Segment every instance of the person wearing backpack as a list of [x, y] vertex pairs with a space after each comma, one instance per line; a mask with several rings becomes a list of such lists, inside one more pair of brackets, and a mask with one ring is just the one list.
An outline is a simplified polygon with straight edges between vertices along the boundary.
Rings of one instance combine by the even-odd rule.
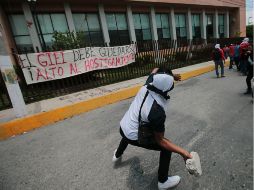
[[220, 47], [220, 44], [216, 44], [215, 47], [215, 48], [212, 53], [212, 58], [215, 64], [215, 69], [217, 77], [218, 79], [219, 77], [219, 73], [218, 68], [220, 65], [221, 71], [221, 77], [225, 77], [224, 72], [224, 65], [225, 59], [223, 51]]
[[[123, 117], [120, 123], [120, 133], [122, 138], [118, 147], [114, 152], [112, 160], [113, 163], [120, 161], [123, 154], [129, 144], [150, 150], [160, 151], [159, 167], [158, 172], [158, 189], [167, 189], [176, 186], [180, 181], [180, 176], [173, 176], [169, 177], [168, 173], [172, 152], [180, 154], [185, 161], [192, 157], [189, 152], [175, 144], [166, 138], [164, 137], [165, 129], [165, 122], [166, 116], [165, 109], [170, 98], [168, 94], [174, 87], [174, 80], [180, 80], [179, 75], [173, 75], [171, 71], [166, 69], [166, 70], [155, 68], [147, 80], [146, 83], [139, 91], [135, 97], [128, 110]], [[146, 133], [140, 129], [140, 127], [146, 125], [147, 131], [149, 127], [150, 138], [145, 141], [145, 138], [141, 138], [140, 131]]]

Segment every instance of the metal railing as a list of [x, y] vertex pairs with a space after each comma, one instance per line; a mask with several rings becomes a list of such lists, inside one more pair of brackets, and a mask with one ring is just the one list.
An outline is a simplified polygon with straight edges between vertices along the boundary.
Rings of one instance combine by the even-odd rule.
[[[101, 86], [148, 75], [154, 67], [166, 67], [172, 69], [178, 68], [211, 60], [210, 55], [215, 43], [221, 43], [221, 45], [238, 42], [241, 39], [233, 39], [216, 39], [204, 41], [205, 40], [187, 40], [177, 41], [173, 40], [153, 41], [144, 41], [136, 43], [137, 50], [135, 62], [123, 67], [111, 69], [99, 70], [93, 71], [67, 78], [45, 82], [27, 85], [21, 68], [18, 64], [15, 65], [16, 72], [18, 76], [21, 89], [26, 103], [30, 103], [42, 100], [60, 96], [76, 92]], [[0, 96], [0, 110], [12, 107], [1, 76], [0, 79], [0, 87], [1, 91]], [[19, 50], [18, 52], [13, 50], [14, 57], [16, 58], [15, 54], [32, 52], [27, 50]], [[17, 59], [16, 63], [18, 63]]]

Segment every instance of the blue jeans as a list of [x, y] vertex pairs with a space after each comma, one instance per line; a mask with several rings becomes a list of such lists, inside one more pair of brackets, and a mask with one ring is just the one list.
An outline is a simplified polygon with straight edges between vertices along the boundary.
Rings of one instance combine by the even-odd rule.
[[224, 76], [224, 64], [222, 60], [216, 60], [214, 61], [215, 63], [215, 67], [216, 75], [219, 76], [218, 66], [219, 67], [220, 65], [221, 71], [221, 76]]

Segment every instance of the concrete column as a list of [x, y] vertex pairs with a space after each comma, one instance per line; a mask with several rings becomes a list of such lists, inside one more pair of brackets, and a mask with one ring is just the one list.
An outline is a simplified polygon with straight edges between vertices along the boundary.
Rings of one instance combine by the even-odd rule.
[[67, 21], [69, 29], [70, 32], [74, 32], [75, 35], [76, 33], [75, 26], [73, 20], [72, 13], [70, 7], [68, 3], [64, 3], [64, 8]]
[[187, 14], [187, 38], [191, 40], [193, 39], [192, 28], [192, 20], [191, 11], [189, 7]]
[[205, 10], [202, 10], [201, 17], [201, 38], [203, 39], [207, 39], [206, 32], [206, 26], [207, 22], [206, 19], [206, 15]]
[[213, 28], [214, 38], [218, 38], [217, 39], [219, 38], [218, 25], [218, 11], [216, 8], [213, 19], [214, 20], [213, 24]]
[[152, 31], [151, 29], [152, 33], [152, 39], [154, 40], [158, 40], [157, 28], [156, 21], [155, 11], [154, 7], [151, 7], [150, 12], [151, 27]]
[[131, 7], [129, 4], [127, 7], [127, 19], [128, 27], [129, 31], [130, 41], [135, 43], [136, 42], [135, 27], [134, 29], [133, 17]]
[[31, 39], [33, 46], [35, 52], [37, 52], [37, 47], [39, 51], [43, 51], [42, 50], [38, 34], [36, 29], [35, 22], [33, 18], [32, 13], [29, 6], [27, 2], [24, 2], [22, 5], [24, 16], [27, 22], [33, 23], [28, 27], [28, 29]]
[[19, 85], [15, 71], [13, 67], [13, 64], [7, 52], [5, 44], [6, 36], [2, 26], [0, 24], [0, 72], [2, 75], [8, 92], [13, 108], [14, 114], [15, 112], [16, 117], [23, 117], [27, 115], [27, 112], [26, 107], [22, 93]]
[[172, 40], [176, 40], [177, 39], [176, 34], [176, 30], [175, 19], [174, 10], [172, 7], [170, 10], [170, 24], [171, 34], [171, 38]]
[[108, 29], [107, 24], [106, 18], [104, 10], [104, 6], [101, 4], [99, 4], [99, 16], [102, 29], [102, 31], [104, 39], [104, 43], [108, 44], [106, 45], [109, 46], [110, 41]]
[[229, 38], [229, 11], [227, 10], [225, 15], [225, 19], [224, 23], [225, 23], [224, 25], [225, 29], [224, 27], [225, 33], [225, 37], [228, 38]]

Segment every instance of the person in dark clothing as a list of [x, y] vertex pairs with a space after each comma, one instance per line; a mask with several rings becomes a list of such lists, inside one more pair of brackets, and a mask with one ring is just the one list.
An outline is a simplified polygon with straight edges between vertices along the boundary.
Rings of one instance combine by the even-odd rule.
[[219, 78], [219, 73], [218, 68], [220, 65], [221, 71], [221, 77], [225, 77], [224, 72], [224, 65], [225, 59], [223, 51], [220, 47], [220, 44], [216, 44], [215, 47], [215, 48], [212, 53], [212, 58], [214, 61], [215, 65], [215, 69], [217, 78]]
[[234, 49], [234, 59], [233, 57], [236, 67], [237, 65], [237, 70], [240, 71], [240, 43], [237, 43]]
[[240, 70], [245, 77], [247, 75], [247, 71], [248, 59], [247, 53], [249, 45], [249, 38], [244, 38], [243, 42], [240, 45]]
[[234, 53], [235, 45], [234, 44], [230, 44], [229, 48], [229, 52], [230, 62], [229, 69], [233, 69], [234, 59]]
[[252, 46], [249, 45], [248, 50], [246, 53], [247, 61], [247, 78], [246, 76], [247, 91], [243, 94], [252, 94], [253, 97], [253, 92], [251, 84], [251, 81], [253, 77], [253, 50]]
[[[165, 123], [166, 115], [165, 110], [167, 103], [169, 99], [168, 93], [173, 89], [174, 82], [174, 78], [180, 80], [180, 75], [175, 75], [169, 70], [161, 68], [155, 68], [151, 74], [148, 78], [145, 85], [141, 88], [135, 97], [128, 110], [125, 114], [120, 123], [120, 133], [122, 138], [118, 147], [114, 152], [112, 160], [114, 163], [120, 161], [123, 154], [129, 144], [140, 147], [150, 150], [160, 151], [160, 156], [158, 174], [158, 189], [167, 189], [176, 186], [180, 181], [180, 176], [173, 176], [169, 177], [168, 173], [171, 157], [172, 152], [178, 153], [186, 160], [191, 157], [190, 153], [182, 148], [176, 145], [169, 140], [164, 137], [165, 127]], [[150, 144], [141, 144], [138, 140], [139, 118], [143, 121], [149, 123], [153, 134], [154, 141]]]

